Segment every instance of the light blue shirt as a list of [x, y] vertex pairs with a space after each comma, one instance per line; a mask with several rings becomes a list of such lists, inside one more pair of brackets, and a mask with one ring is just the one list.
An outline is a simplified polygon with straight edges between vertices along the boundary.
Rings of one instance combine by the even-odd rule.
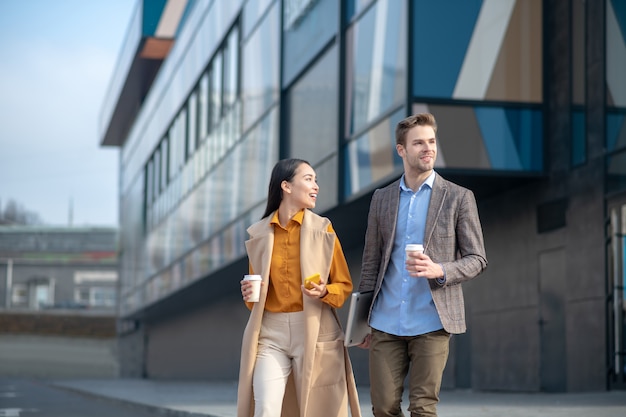
[[378, 295], [372, 311], [370, 323], [372, 328], [391, 334], [399, 336], [413, 336], [432, 332], [443, 328], [432, 297], [427, 279], [416, 277], [411, 277], [405, 267], [405, 245], [409, 243], [424, 243], [425, 224], [432, 191], [432, 186], [436, 175], [434, 171], [415, 193], [407, 187], [403, 175], [400, 182], [400, 195], [395, 237], [392, 250], [390, 262], [383, 278], [381, 290]]

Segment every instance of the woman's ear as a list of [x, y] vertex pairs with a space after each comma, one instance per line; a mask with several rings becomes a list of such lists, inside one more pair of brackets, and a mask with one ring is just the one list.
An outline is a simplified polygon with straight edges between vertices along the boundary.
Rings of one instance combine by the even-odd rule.
[[290, 184], [288, 181], [284, 180], [281, 183], [281, 188], [283, 192], [291, 193], [290, 192]]

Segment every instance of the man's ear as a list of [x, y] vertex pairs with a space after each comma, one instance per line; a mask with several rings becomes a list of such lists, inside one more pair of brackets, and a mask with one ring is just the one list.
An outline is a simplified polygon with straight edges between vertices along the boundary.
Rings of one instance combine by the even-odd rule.
[[398, 154], [401, 158], [404, 156], [405, 150], [404, 146], [400, 144], [396, 144], [396, 150]]

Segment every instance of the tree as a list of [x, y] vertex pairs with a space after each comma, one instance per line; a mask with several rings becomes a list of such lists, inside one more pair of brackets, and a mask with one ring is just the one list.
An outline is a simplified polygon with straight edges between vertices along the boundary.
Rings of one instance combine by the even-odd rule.
[[39, 215], [32, 211], [25, 209], [23, 205], [10, 198], [3, 209], [2, 204], [0, 200], [0, 225], [37, 225], [43, 223]]

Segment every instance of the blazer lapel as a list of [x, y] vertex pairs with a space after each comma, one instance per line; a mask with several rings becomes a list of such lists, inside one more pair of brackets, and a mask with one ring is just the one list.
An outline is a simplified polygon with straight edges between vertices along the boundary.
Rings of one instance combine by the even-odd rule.
[[[384, 217], [387, 221], [381, 227], [381, 231], [383, 231], [385, 241], [388, 242], [385, 249], [384, 258], [385, 267], [381, 270], [386, 270], [389, 261], [391, 257], [396, 230], [396, 225], [398, 213], [400, 193], [400, 180], [395, 182], [385, 190], [385, 194], [381, 196], [383, 201], [380, 209], [385, 210]], [[387, 204], [383, 204], [386, 200]]]
[[436, 175], [433, 183], [433, 187], [432, 191], [426, 219], [424, 239], [424, 251], [426, 251], [430, 243], [439, 214], [441, 210], [448, 191], [446, 184], [444, 183], [439, 175]]

